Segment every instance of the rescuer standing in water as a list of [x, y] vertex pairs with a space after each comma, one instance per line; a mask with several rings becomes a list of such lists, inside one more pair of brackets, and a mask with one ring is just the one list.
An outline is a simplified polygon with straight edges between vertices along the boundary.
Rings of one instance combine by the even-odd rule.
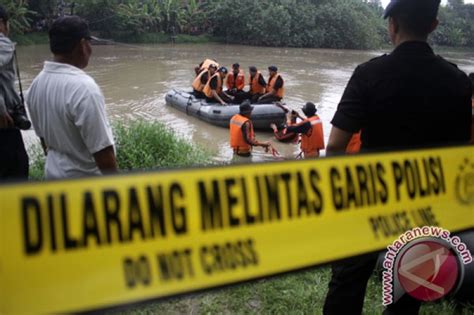
[[[326, 151], [328, 156], [344, 153], [352, 136], [361, 131], [362, 149], [367, 151], [396, 150], [425, 146], [465, 144], [470, 140], [471, 112], [471, 90], [469, 78], [453, 64], [434, 54], [427, 42], [428, 35], [435, 30], [438, 24], [437, 16], [440, 0], [392, 0], [385, 10], [384, 18], [388, 18], [388, 31], [395, 48], [392, 53], [376, 58], [357, 67], [348, 84], [332, 121], [333, 126]], [[324, 314], [361, 314], [367, 283], [377, 262], [378, 253], [361, 256], [333, 264], [332, 275], [324, 307]], [[384, 314], [418, 314], [421, 302], [406, 294], [386, 308]]]
[[[295, 118], [298, 117], [303, 120], [300, 123], [288, 125], [286, 129], [286, 133], [293, 134], [301, 134], [301, 151], [300, 155], [306, 159], [311, 158], [316, 158], [320, 156], [320, 150], [325, 149], [322, 121], [317, 114], [317, 110], [315, 104], [310, 101], [303, 106], [302, 110], [306, 117], [306, 118], [299, 116], [294, 110], [289, 113], [288, 121], [295, 121]], [[276, 126], [272, 124], [271, 128], [275, 131]]]
[[271, 148], [270, 142], [260, 142], [255, 139], [255, 135], [252, 122], [250, 119], [253, 110], [253, 106], [251, 105], [249, 100], [245, 100], [239, 107], [240, 112], [232, 117], [230, 124], [230, 144], [235, 154], [240, 156], [247, 157], [251, 156], [252, 148], [255, 146], [259, 146], [264, 148], [267, 150]]

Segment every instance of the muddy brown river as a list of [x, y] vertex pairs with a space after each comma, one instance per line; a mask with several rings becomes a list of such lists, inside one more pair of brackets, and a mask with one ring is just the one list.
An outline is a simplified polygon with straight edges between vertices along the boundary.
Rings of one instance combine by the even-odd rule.
[[[229, 66], [237, 61], [246, 72], [251, 64], [257, 66], [267, 78], [267, 65], [276, 64], [284, 79], [286, 87], [286, 105], [298, 110], [307, 100], [317, 104], [319, 114], [323, 120], [326, 141], [331, 127], [330, 122], [344, 89], [356, 65], [388, 51], [364, 51], [255, 47], [217, 44], [189, 44], [170, 45], [128, 45], [94, 46], [92, 59], [86, 71], [96, 80], [105, 95], [107, 112], [111, 121], [141, 119], [160, 121], [168, 126], [177, 134], [210, 150], [218, 161], [231, 161], [233, 154], [229, 146], [229, 133], [227, 129], [215, 127], [167, 106], [164, 99], [165, 94], [172, 88], [189, 89], [194, 76], [194, 66], [207, 57], [215, 58], [222, 65]], [[32, 80], [42, 69], [43, 61], [52, 59], [47, 45], [19, 47], [18, 52], [24, 88], [28, 88]], [[438, 52], [466, 72], [474, 72], [474, 52], [460, 51], [442, 51]], [[273, 142], [284, 158], [294, 158], [299, 151], [296, 145]], [[273, 156], [263, 153], [259, 147], [254, 154], [252, 161], [271, 160]], [[29, 146], [37, 140], [32, 130], [23, 134]], [[257, 132], [257, 138], [264, 141], [273, 140], [273, 134], [264, 132]]]

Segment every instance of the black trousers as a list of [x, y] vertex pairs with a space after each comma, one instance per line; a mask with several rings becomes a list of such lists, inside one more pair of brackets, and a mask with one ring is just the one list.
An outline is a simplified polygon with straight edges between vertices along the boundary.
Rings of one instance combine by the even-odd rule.
[[229, 95], [234, 96], [233, 104], [241, 104], [244, 100], [248, 99], [248, 93], [243, 91], [236, 91], [228, 90], [226, 93]]
[[258, 99], [264, 94], [253, 94], [253, 95], [249, 93], [248, 94], [248, 99], [250, 99], [252, 104], [258, 103]]
[[[370, 254], [346, 260], [336, 263], [332, 265], [332, 277], [329, 283], [329, 287], [323, 311], [325, 315], [340, 314], [358, 315], [362, 313], [363, 305], [367, 283], [373, 272], [378, 258], [378, 254]], [[401, 314], [408, 315], [417, 314], [422, 303], [406, 294], [402, 298], [385, 309], [384, 314], [388, 315], [395, 314]], [[382, 292], [379, 293], [380, 304], [382, 301]]]
[[276, 96], [269, 96], [262, 98], [259, 102], [258, 100], [258, 104], [265, 104], [281, 101], [281, 98]]
[[193, 90], [193, 93], [192, 93], [196, 98], [201, 99], [205, 99], [206, 97], [206, 95], [202, 92], [196, 91], [198, 90]]
[[[228, 104], [232, 103], [232, 100], [229, 98], [224, 94], [219, 94], [219, 95], [224, 102]], [[217, 101], [216, 99], [212, 98], [210, 98], [206, 97], [206, 101], [209, 103], [216, 103]]]
[[29, 166], [29, 162], [20, 130], [16, 129], [0, 129], [0, 180], [11, 179], [28, 179]]

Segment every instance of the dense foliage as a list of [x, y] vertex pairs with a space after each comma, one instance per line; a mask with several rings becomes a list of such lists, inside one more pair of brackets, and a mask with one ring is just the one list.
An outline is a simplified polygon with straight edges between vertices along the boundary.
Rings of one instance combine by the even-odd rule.
[[[386, 33], [386, 23], [382, 18], [383, 9], [379, 0], [187, 0], [0, 0], [11, 11], [13, 18], [12, 24], [14, 32], [20, 33], [26, 31], [46, 29], [53, 19], [61, 14], [79, 14], [88, 20], [92, 29], [101, 36], [122, 39], [146, 38], [146, 34], [165, 34], [210, 35], [230, 43], [273, 46], [312, 47], [365, 49], [378, 47], [388, 41]], [[449, 5], [440, 9], [440, 26], [431, 38], [434, 44], [450, 46], [474, 46], [474, 5], [465, 3], [461, 0], [449, 0]]]

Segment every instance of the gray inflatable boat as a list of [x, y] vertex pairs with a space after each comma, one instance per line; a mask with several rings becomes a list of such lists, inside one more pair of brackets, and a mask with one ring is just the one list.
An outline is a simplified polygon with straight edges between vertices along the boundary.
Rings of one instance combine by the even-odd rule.
[[[230, 120], [235, 114], [239, 113], [239, 105], [229, 105], [225, 106], [215, 103], [209, 103], [205, 100], [194, 97], [191, 93], [174, 89], [166, 94], [166, 103], [170, 106], [184, 112], [189, 115], [196, 117], [204, 121], [214, 125], [228, 128]], [[285, 112], [279, 107], [273, 104], [255, 104], [252, 114], [252, 121], [255, 129], [264, 130], [270, 130], [270, 124], [282, 125], [285, 121]]]

